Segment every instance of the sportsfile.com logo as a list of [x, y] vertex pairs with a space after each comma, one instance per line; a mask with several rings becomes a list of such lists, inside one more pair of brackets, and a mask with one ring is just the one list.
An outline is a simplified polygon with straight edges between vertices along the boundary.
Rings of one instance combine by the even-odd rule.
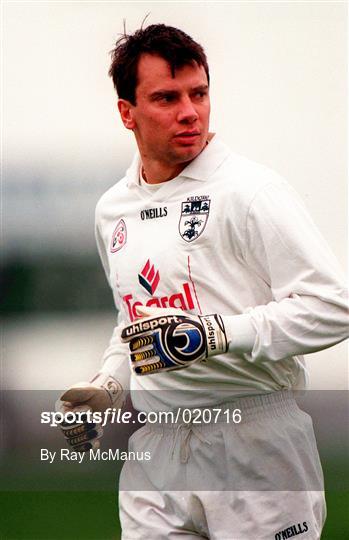
[[140, 274], [138, 274], [139, 283], [146, 289], [149, 294], [153, 295], [155, 292], [160, 280], [160, 276], [159, 271], [155, 271], [154, 265], [151, 265], [150, 260], [148, 259]]

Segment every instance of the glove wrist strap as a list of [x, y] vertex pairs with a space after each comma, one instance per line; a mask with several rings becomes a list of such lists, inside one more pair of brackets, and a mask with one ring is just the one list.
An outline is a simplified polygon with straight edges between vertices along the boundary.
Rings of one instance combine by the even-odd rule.
[[228, 351], [228, 344], [223, 321], [220, 315], [214, 314], [209, 315], [198, 316], [203, 327], [206, 336], [207, 348], [207, 357], [214, 355], [225, 353]]
[[122, 403], [117, 405], [121, 406], [124, 401], [124, 395], [123, 397], [124, 392], [122, 387], [120, 383], [115, 378], [108, 374], [102, 372], [98, 372], [95, 376], [90, 382], [95, 386], [103, 388], [108, 394], [111, 400], [111, 404], [114, 406], [122, 397]]

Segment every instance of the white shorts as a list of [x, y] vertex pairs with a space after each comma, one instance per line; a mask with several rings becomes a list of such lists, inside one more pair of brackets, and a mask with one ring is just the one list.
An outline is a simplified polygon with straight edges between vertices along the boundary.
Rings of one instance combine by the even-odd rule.
[[142, 457], [148, 451], [152, 459], [126, 462], [121, 473], [119, 501], [123, 540], [186, 540], [193, 539], [228, 540], [282, 540], [295, 537], [299, 540], [316, 540], [320, 538], [326, 512], [323, 488], [323, 477], [310, 416], [299, 409], [292, 395], [287, 391], [236, 400], [232, 403], [218, 406], [223, 410], [241, 409], [241, 424], [227, 423], [225, 415], [221, 415], [220, 421], [207, 424], [147, 424], [135, 433], [129, 441], [129, 450]]

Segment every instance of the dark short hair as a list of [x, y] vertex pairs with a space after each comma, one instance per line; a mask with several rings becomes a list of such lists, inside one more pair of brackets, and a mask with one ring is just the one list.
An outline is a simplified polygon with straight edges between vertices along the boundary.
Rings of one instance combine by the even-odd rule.
[[192, 39], [189, 35], [178, 29], [164, 24], [155, 24], [138, 30], [133, 34], [127, 36], [126, 32], [116, 41], [114, 49], [111, 51], [112, 61], [109, 71], [109, 74], [112, 79], [119, 98], [130, 101], [134, 106], [136, 103], [136, 88], [138, 83], [137, 76], [139, 60], [142, 54], [146, 53], [155, 55], [161, 57], [169, 63], [173, 78], [175, 75], [175, 70], [184, 66], [189, 65], [195, 62], [204, 67], [209, 83], [209, 70], [206, 56], [203, 47]]

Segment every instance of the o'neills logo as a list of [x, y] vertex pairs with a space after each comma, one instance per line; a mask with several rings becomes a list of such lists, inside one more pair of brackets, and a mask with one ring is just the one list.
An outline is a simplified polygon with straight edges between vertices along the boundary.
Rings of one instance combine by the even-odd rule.
[[191, 291], [190, 285], [188, 282], [182, 284], [182, 290], [179, 292], [175, 292], [171, 295], [159, 297], [151, 297], [145, 304], [137, 300], [135, 300], [132, 294], [128, 294], [123, 297], [123, 300], [127, 308], [130, 319], [132, 322], [139, 317], [136, 312], [136, 307], [141, 305], [152, 306], [163, 308], [167, 308], [170, 307], [180, 309], [187, 311], [194, 309], [194, 303]]
[[308, 526], [306, 521], [305, 520], [302, 524], [300, 523], [292, 525], [289, 527], [275, 534], [275, 540], [284, 540], [295, 537], [296, 536], [304, 533], [308, 531]]

